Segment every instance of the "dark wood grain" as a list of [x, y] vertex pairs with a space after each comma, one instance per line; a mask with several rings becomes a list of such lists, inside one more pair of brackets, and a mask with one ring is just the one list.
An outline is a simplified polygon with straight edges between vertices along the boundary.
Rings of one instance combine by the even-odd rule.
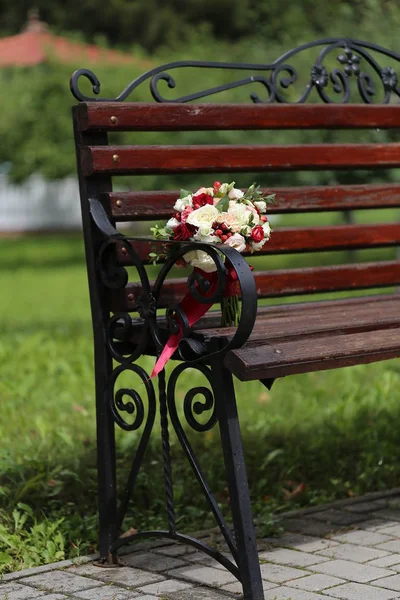
[[[275, 228], [269, 241], [265, 243], [262, 250], [252, 255], [249, 251], [244, 252], [244, 256], [253, 256], [296, 253], [301, 252], [313, 252], [333, 250], [356, 249], [393, 246], [400, 245], [400, 224], [387, 224], [365, 225], [359, 224], [355, 225], [345, 225], [303, 228]], [[144, 263], [150, 263], [149, 254], [158, 248], [159, 253], [164, 251], [164, 247], [168, 249], [168, 244], [157, 243], [149, 238], [145, 238], [141, 241], [136, 240], [131, 243]], [[118, 249], [118, 259], [120, 264], [131, 265], [129, 254], [124, 254]]]
[[312, 144], [300, 146], [267, 146], [263, 145], [253, 146], [222, 145], [206, 146], [91, 146], [83, 147], [81, 165], [85, 176], [96, 174], [152, 174], [193, 173], [202, 172], [206, 173], [225, 172], [277, 171], [363, 168], [374, 169], [400, 167], [400, 143], [390, 144]]
[[[282, 307], [275, 307], [272, 311], [263, 310], [258, 317], [252, 334], [244, 347], [229, 353], [225, 362], [241, 380], [246, 380], [281, 376], [297, 373], [334, 368], [385, 359], [400, 355], [400, 297], [396, 295], [389, 295], [320, 303], [312, 303]], [[234, 333], [213, 327], [213, 329], [203, 329], [198, 333], [205, 338], [221, 336], [229, 337]]]
[[[280, 341], [288, 341], [303, 336], [310, 340], [311, 336], [330, 333], [335, 336], [344, 333], [353, 333], [375, 329], [381, 329], [400, 326], [400, 297], [395, 294], [382, 294], [384, 295], [368, 296], [364, 302], [359, 298], [349, 298], [342, 301], [325, 301], [289, 304], [283, 311], [282, 306], [264, 307], [259, 311], [255, 326], [246, 344], [247, 347], [257, 347], [260, 343], [271, 342], [274, 338]], [[215, 337], [229, 339], [233, 336], [235, 328], [223, 328], [217, 323], [209, 325], [205, 321], [199, 331], [202, 339], [209, 340]]]
[[400, 128], [400, 106], [358, 105], [296, 105], [284, 104], [280, 105], [246, 104], [241, 105], [199, 104], [111, 103], [97, 103], [79, 104], [78, 111], [79, 128], [83, 131], [97, 129], [122, 131], [230, 130], [273, 129], [311, 129], [352, 128]]
[[[268, 204], [268, 214], [317, 212], [326, 211], [386, 208], [400, 206], [400, 184], [372, 184], [368, 185], [351, 185], [288, 187], [280, 188], [263, 188], [264, 194], [276, 193], [276, 204]], [[169, 219], [176, 199], [180, 196], [180, 190], [170, 191], [122, 192], [113, 192], [107, 195], [107, 199], [111, 204], [113, 217], [118, 221]]]
[[[395, 358], [400, 357], [400, 327], [393, 328], [389, 328], [337, 335], [330, 333], [318, 337], [314, 336], [309, 339], [302, 337], [289, 341], [272, 340], [271, 344], [260, 344], [256, 347], [245, 347], [229, 352], [225, 360], [225, 365], [242, 381], [280, 377], [300, 373], [325, 370]], [[328, 313], [325, 318], [330, 319]]]
[[[385, 287], [389, 286], [400, 285], [400, 261], [387, 261], [379, 263], [364, 263], [349, 265], [268, 271], [254, 273], [258, 298], [268, 298], [338, 291]], [[112, 310], [116, 312], [135, 309], [137, 300], [141, 295], [141, 284], [130, 283], [127, 287], [112, 294]], [[188, 292], [186, 279], [169, 279], [164, 283], [162, 295], [159, 299], [158, 305], [160, 308], [169, 306], [179, 302]]]

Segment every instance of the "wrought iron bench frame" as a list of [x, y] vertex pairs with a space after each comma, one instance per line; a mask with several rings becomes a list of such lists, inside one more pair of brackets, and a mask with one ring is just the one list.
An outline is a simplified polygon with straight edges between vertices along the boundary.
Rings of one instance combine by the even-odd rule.
[[[116, 98], [99, 98], [100, 82], [94, 73], [86, 69], [76, 70], [71, 79], [71, 91], [80, 104], [73, 108], [75, 136], [94, 336], [98, 451], [100, 554], [103, 564], [116, 565], [118, 548], [138, 539], [162, 536], [190, 544], [217, 560], [242, 582], [245, 600], [262, 600], [263, 593], [240, 430], [231, 371], [223, 361], [229, 351], [243, 346], [253, 330], [257, 311], [257, 292], [254, 278], [244, 258], [233, 249], [196, 243], [178, 244], [162, 268], [154, 285], [150, 284], [138, 246], [144, 239], [128, 238], [115, 229], [115, 215], [111, 214], [112, 169], [96, 172], [89, 147], [108, 147], [108, 131], [124, 128], [118, 117], [109, 115], [103, 125], [91, 126], [87, 107], [99, 103], [100, 108], [126, 99], [142, 82], [149, 81], [153, 98], [159, 103], [185, 103], [235, 88], [255, 84], [263, 87], [265, 98], [253, 91], [250, 96], [253, 103], [287, 103], [283, 92], [297, 81], [297, 73], [289, 60], [300, 52], [314, 48], [320, 51], [310, 71], [310, 79], [294, 103], [302, 104], [315, 92], [324, 103], [350, 103], [352, 94], [351, 78], [357, 81], [358, 93], [363, 103], [372, 104], [377, 87], [371, 76], [362, 70], [362, 61], [371, 67], [384, 91], [383, 103], [388, 103], [393, 95], [400, 96], [397, 75], [393, 68], [378, 65], [371, 51], [398, 61], [400, 56], [376, 45], [351, 39], [334, 38], [306, 44], [286, 53], [271, 64], [247, 64], [187, 61], [170, 63], [151, 70], [135, 80]], [[218, 273], [218, 288], [211, 300], [218, 303], [225, 283], [225, 269], [221, 254], [230, 260], [238, 276], [243, 306], [238, 331], [229, 340], [211, 339], [207, 344], [193, 336], [184, 313], [177, 305], [167, 310], [165, 320], [157, 319], [157, 312], [166, 277], [177, 260], [187, 251], [200, 248], [209, 253], [216, 265]], [[143, 368], [133, 363], [147, 350], [150, 338], [154, 354], [159, 354], [164, 345], [167, 333], [177, 332], [178, 321], [185, 332], [176, 357], [182, 361], [173, 371], [167, 384], [164, 370], [158, 376], [158, 389], [168, 528], [164, 531], [146, 531], [119, 538], [120, 530], [155, 420], [157, 405], [154, 387]], [[169, 435], [169, 422], [173, 426], [189, 462], [207, 500], [233, 560], [199, 540], [178, 532], [175, 517]], [[210, 388], [198, 387], [187, 392], [184, 401], [184, 415], [188, 425], [198, 432], [208, 431], [218, 422], [228, 483], [234, 530], [233, 536], [212, 494], [188, 439], [177, 411], [175, 393], [178, 377], [188, 368], [196, 368], [207, 378]], [[170, 89], [176, 88], [171, 70], [191, 67], [251, 72], [252, 74], [218, 86], [169, 100], [160, 93], [159, 84], [164, 81]], [[117, 507], [114, 424], [128, 431], [144, 428], [125, 488]], [[123, 260], [136, 268], [140, 281], [140, 293], [127, 297], [139, 315], [139, 321], [133, 321], [128, 309], [114, 314], [109, 293], [125, 289], [128, 279]], [[118, 376], [127, 370], [135, 373], [143, 382], [148, 402], [147, 412], [137, 390], [123, 388], [114, 393]], [[199, 302], [211, 302], [204, 296], [208, 284], [196, 275], [191, 275], [186, 285]], [[324, 65], [325, 58], [339, 50], [339, 68], [329, 69]], [[86, 96], [79, 90], [82, 76], [91, 82], [95, 96]], [[199, 424], [195, 416], [209, 410], [210, 416], [206, 423]], [[123, 412], [133, 415], [133, 423], [124, 419]], [[261, 381], [270, 388], [274, 379], [269, 378]], [[120, 159], [116, 153], [113, 157], [115, 169]], [[243, 120], [243, 129], [251, 129], [251, 124]], [[328, 92], [329, 84], [333, 86], [334, 97]], [[203, 397], [203, 402], [194, 400], [199, 395]]]

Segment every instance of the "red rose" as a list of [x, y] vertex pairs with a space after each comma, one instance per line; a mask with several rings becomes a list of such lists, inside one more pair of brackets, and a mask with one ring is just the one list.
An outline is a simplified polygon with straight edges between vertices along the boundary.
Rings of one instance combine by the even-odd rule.
[[179, 241], [184, 241], [188, 239], [193, 236], [197, 229], [198, 228], [190, 224], [184, 223], [181, 222], [174, 230], [174, 240]]
[[215, 181], [213, 185], [214, 189], [214, 190], [218, 191], [220, 189], [221, 185], [222, 184], [218, 181]]
[[251, 233], [251, 237], [253, 241], [257, 243], [261, 242], [264, 238], [264, 231], [262, 226], [261, 225], [257, 225], [252, 229]]
[[193, 196], [193, 207], [195, 210], [207, 204], [213, 204], [213, 197], [207, 194], [203, 193], [196, 195]]

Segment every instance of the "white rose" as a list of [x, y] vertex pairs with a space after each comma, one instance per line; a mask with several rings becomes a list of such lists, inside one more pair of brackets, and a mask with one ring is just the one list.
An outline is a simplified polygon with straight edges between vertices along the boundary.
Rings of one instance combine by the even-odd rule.
[[228, 195], [231, 200], [237, 200], [241, 199], [244, 195], [244, 194], [241, 190], [234, 188], [230, 190]]
[[246, 205], [246, 209], [253, 215], [253, 219], [252, 224], [254, 226], [259, 224], [260, 222], [260, 217], [256, 209], [251, 205]]
[[196, 197], [196, 196], [204, 193], [213, 197], [214, 195], [214, 189], [213, 187], [205, 188], [206, 187], [203, 187], [199, 188], [193, 196]]
[[187, 197], [177, 199], [173, 208], [174, 208], [175, 211], [181, 212], [188, 206], [192, 206], [192, 195], [185, 196]]
[[254, 204], [258, 209], [260, 212], [261, 213], [265, 213], [266, 211], [267, 206], [265, 201], [255, 201]]
[[217, 270], [216, 264], [209, 254], [203, 251], [198, 250], [194, 250], [187, 253], [183, 257], [186, 262], [192, 266], [199, 268], [208, 273], [213, 272]]
[[250, 245], [251, 252], [260, 251], [268, 239], [266, 237], [265, 239], [259, 242], [256, 242], [252, 241]]
[[228, 238], [225, 242], [225, 244], [230, 246], [237, 250], [240, 253], [244, 251], [246, 247], [246, 243], [244, 237], [238, 233], [235, 233], [235, 234]]
[[207, 204], [190, 213], [187, 219], [187, 223], [199, 227], [202, 236], [207, 236], [211, 234], [212, 228], [212, 223], [218, 218], [219, 212], [213, 205]]
[[166, 228], [174, 229], [179, 225], [179, 221], [175, 218], [174, 217], [169, 219], [166, 225]]
[[269, 223], [270, 222], [266, 222], [262, 224], [263, 230], [264, 230], [264, 234], [267, 241], [270, 237], [271, 233], [271, 229]]
[[195, 234], [194, 233], [193, 239], [196, 241], [200, 241], [204, 243], [221, 243], [221, 241], [219, 237], [215, 236], [214, 231], [215, 230], [211, 230], [213, 234], [204, 235], [202, 234], [200, 229], [199, 228]]
[[239, 204], [235, 203], [233, 206], [228, 208], [228, 214], [233, 216], [238, 224], [239, 228], [248, 224], [251, 213], [247, 208], [246, 204]]

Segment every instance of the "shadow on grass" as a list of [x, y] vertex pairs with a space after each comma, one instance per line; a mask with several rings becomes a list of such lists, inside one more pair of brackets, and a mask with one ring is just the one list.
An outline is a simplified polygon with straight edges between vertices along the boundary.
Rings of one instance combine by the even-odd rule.
[[[289, 433], [270, 432], [255, 436], [244, 424], [244, 443], [255, 519], [261, 535], [271, 535], [279, 530], [271, 515], [277, 512], [353, 496], [397, 486], [400, 474], [400, 451], [397, 434], [400, 424], [400, 407], [394, 411], [380, 410], [378, 414], [363, 407], [344, 428], [334, 419], [324, 418], [317, 430], [312, 431], [303, 423]], [[35, 456], [26, 456], [23, 461], [10, 455], [2, 457], [3, 468], [1, 476], [3, 520], [11, 533], [15, 528], [12, 511], [16, 509], [22, 511], [26, 505], [35, 517], [28, 517], [25, 527], [31, 526], [33, 518], [39, 522], [63, 519], [59, 528], [65, 539], [65, 555], [73, 555], [78, 547], [83, 554], [95, 550], [97, 537], [96, 462], [94, 439], [76, 441], [72, 448], [49, 448]], [[150, 444], [123, 530], [133, 527], [139, 530], [164, 527], [166, 521], [163, 473], [160, 444], [155, 437]], [[194, 531], [214, 526], [208, 507], [178, 444], [173, 437], [172, 446], [174, 490], [179, 529], [185, 531]], [[209, 483], [223, 512], [229, 521], [229, 496], [225, 479], [218, 433], [213, 430], [201, 436], [197, 436], [193, 444]], [[134, 450], [134, 444], [124, 441], [118, 452], [119, 483], [123, 484], [126, 480]]]

